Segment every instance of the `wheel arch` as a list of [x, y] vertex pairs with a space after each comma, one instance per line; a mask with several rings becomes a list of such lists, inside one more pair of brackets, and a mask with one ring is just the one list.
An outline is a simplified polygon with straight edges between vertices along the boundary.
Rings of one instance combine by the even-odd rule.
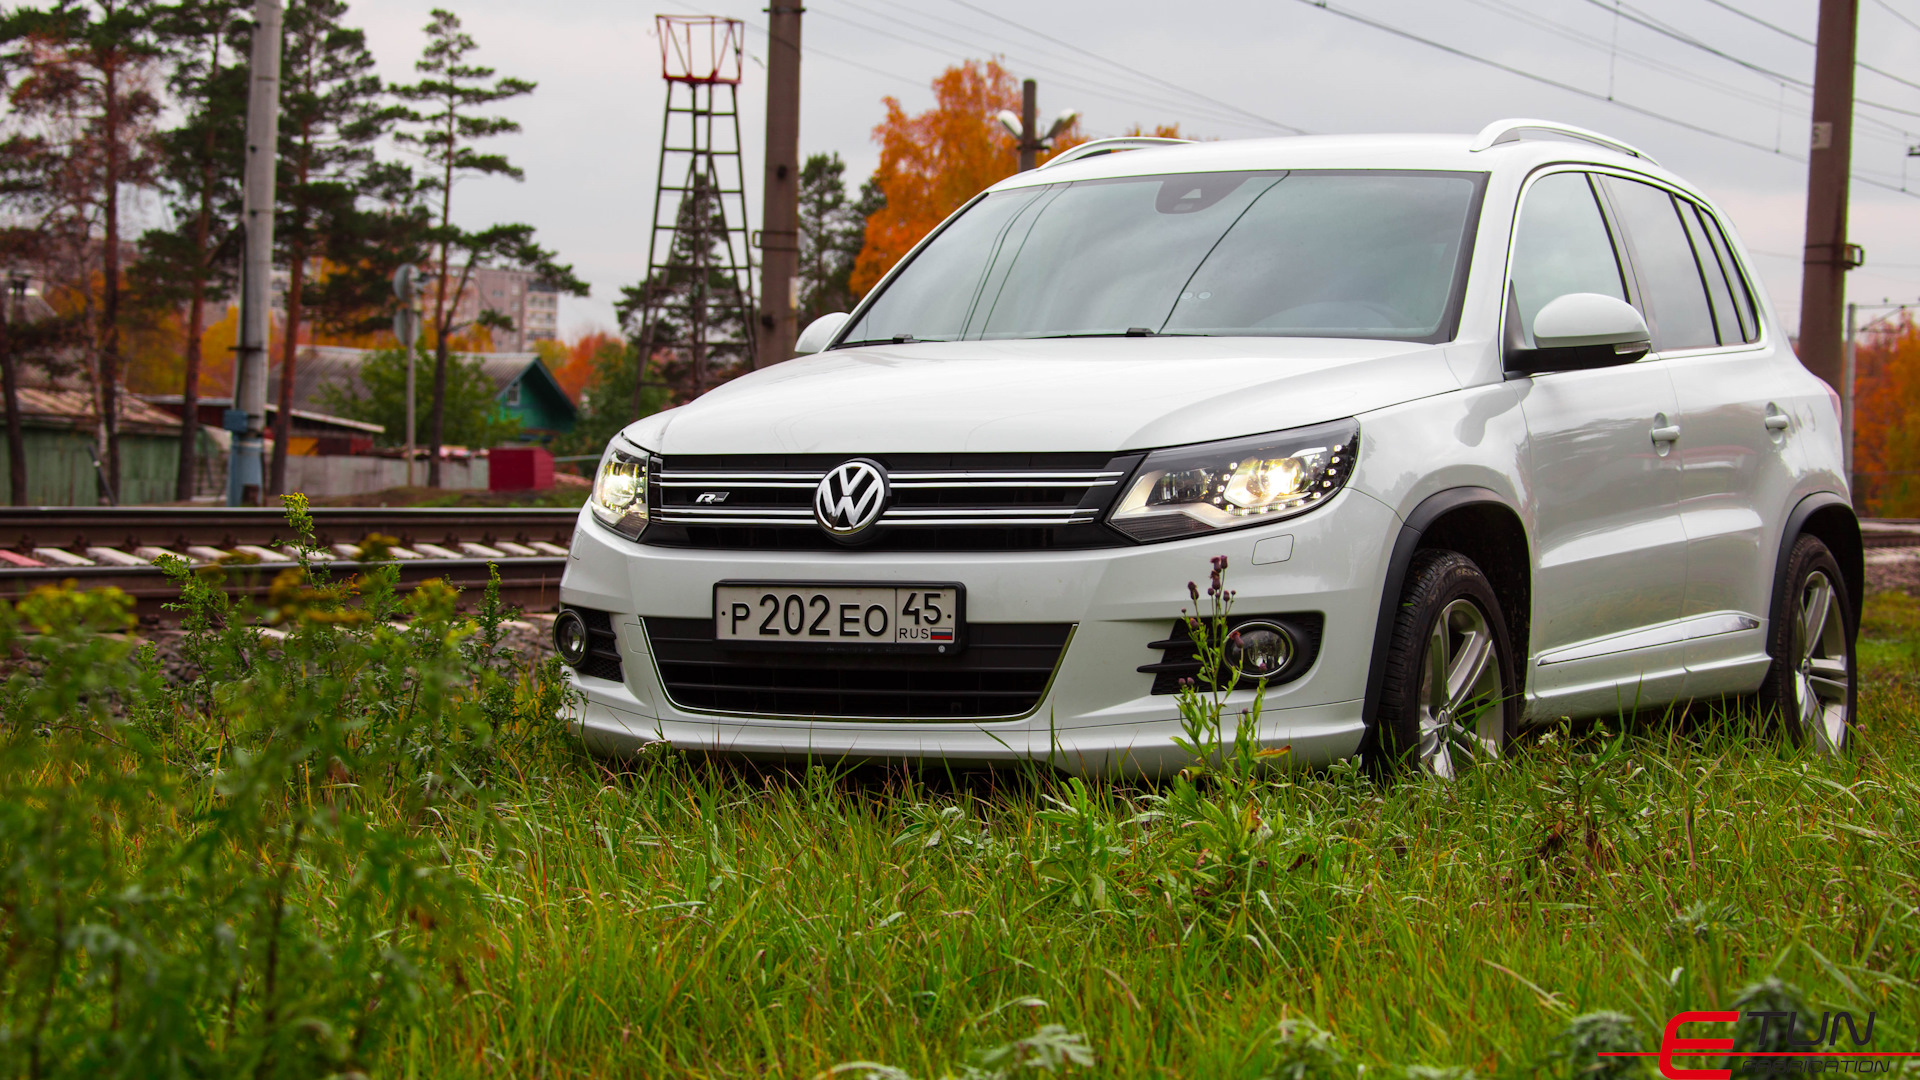
[[1470, 486], [1447, 489], [1427, 497], [1406, 516], [1394, 540], [1386, 572], [1372, 645], [1362, 715], [1371, 732], [1377, 715], [1394, 623], [1410, 564], [1418, 551], [1434, 548], [1453, 550], [1473, 560], [1488, 578], [1502, 607], [1503, 621], [1515, 654], [1516, 676], [1524, 680], [1529, 650], [1532, 575], [1530, 547], [1524, 523], [1509, 501], [1490, 488]]
[[[1847, 587], [1853, 631], [1857, 633], [1864, 605], [1864, 545], [1857, 517], [1850, 503], [1840, 495], [1830, 492], [1817, 492], [1802, 499], [1788, 515], [1776, 560], [1774, 590], [1779, 590], [1793, 546], [1802, 534], [1816, 536], [1827, 546], [1840, 566]], [[1779, 598], [1775, 596], [1768, 613], [1777, 610]]]

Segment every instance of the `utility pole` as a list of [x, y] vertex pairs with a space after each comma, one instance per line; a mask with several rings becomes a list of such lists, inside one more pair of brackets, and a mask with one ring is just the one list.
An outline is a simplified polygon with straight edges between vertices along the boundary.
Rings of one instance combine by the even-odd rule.
[[1074, 109], [1062, 110], [1043, 137], [1037, 130], [1037, 82], [1030, 78], [1022, 83], [1022, 114], [1016, 117], [1010, 110], [1001, 110], [996, 117], [1001, 125], [1016, 139], [1019, 156], [1019, 171], [1029, 171], [1037, 167], [1037, 156], [1040, 151], [1050, 149], [1056, 137], [1071, 124], [1077, 113]]
[[261, 496], [274, 213], [280, 69], [282, 45], [282, 10], [278, 0], [256, 0], [251, 56], [243, 203], [244, 252], [242, 265], [239, 340], [233, 408], [226, 410], [225, 427], [233, 434], [229, 457], [227, 505], [234, 506], [258, 505]]
[[797, 331], [799, 245], [798, 240], [799, 128], [801, 16], [804, 10], [798, 0], [771, 0], [769, 8], [769, 37], [765, 169], [761, 239], [761, 309], [755, 368], [765, 368], [792, 357]]
[[1861, 264], [1860, 248], [1848, 243], [1847, 233], [1856, 35], [1858, 0], [1820, 0], [1809, 163], [1800, 329], [1798, 349], [1802, 364], [1844, 394], [1843, 326], [1846, 271]]

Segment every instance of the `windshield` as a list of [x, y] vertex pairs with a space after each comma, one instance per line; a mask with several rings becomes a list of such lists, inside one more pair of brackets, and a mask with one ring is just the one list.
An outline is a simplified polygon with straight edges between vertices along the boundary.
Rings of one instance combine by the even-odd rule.
[[1298, 171], [1179, 174], [1073, 182], [990, 193], [945, 226], [864, 309], [842, 338], [840, 347], [880, 342], [1160, 334], [1208, 336], [1328, 336], [1440, 341], [1452, 339], [1484, 174]]

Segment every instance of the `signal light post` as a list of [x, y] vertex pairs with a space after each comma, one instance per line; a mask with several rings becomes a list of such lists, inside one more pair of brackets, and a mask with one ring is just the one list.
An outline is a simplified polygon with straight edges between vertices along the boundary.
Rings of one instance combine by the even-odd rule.
[[1037, 132], [1037, 82], [1027, 78], [1022, 85], [1022, 114], [1016, 117], [1010, 110], [1000, 110], [995, 119], [1016, 139], [1019, 153], [1019, 171], [1029, 171], [1037, 167], [1037, 156], [1040, 151], [1050, 149], [1055, 139], [1078, 116], [1075, 109], [1062, 110], [1043, 137]]

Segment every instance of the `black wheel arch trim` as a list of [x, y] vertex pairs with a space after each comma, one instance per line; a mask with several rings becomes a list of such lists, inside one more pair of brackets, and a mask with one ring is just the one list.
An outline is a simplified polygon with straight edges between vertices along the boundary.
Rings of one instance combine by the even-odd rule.
[[[1851, 621], [1851, 632], [1857, 634], [1863, 612], [1865, 587], [1864, 574], [1864, 545], [1856, 514], [1849, 500], [1834, 492], [1816, 492], [1803, 497], [1789, 513], [1776, 558], [1774, 589], [1780, 588], [1793, 547], [1815, 515], [1844, 520], [1843, 534], [1846, 550], [1836, 550], [1834, 544], [1822, 537], [1846, 578]], [[1769, 619], [1777, 607], [1777, 595], [1769, 608]]]
[[1465, 486], [1437, 492], [1421, 501], [1404, 519], [1394, 539], [1385, 577], [1371, 650], [1362, 715], [1370, 737], [1374, 730], [1384, 680], [1387, 651], [1391, 644], [1394, 623], [1409, 568], [1424, 535], [1434, 523], [1447, 514], [1467, 506], [1491, 504], [1518, 516], [1511, 502], [1492, 489], [1475, 486]]

